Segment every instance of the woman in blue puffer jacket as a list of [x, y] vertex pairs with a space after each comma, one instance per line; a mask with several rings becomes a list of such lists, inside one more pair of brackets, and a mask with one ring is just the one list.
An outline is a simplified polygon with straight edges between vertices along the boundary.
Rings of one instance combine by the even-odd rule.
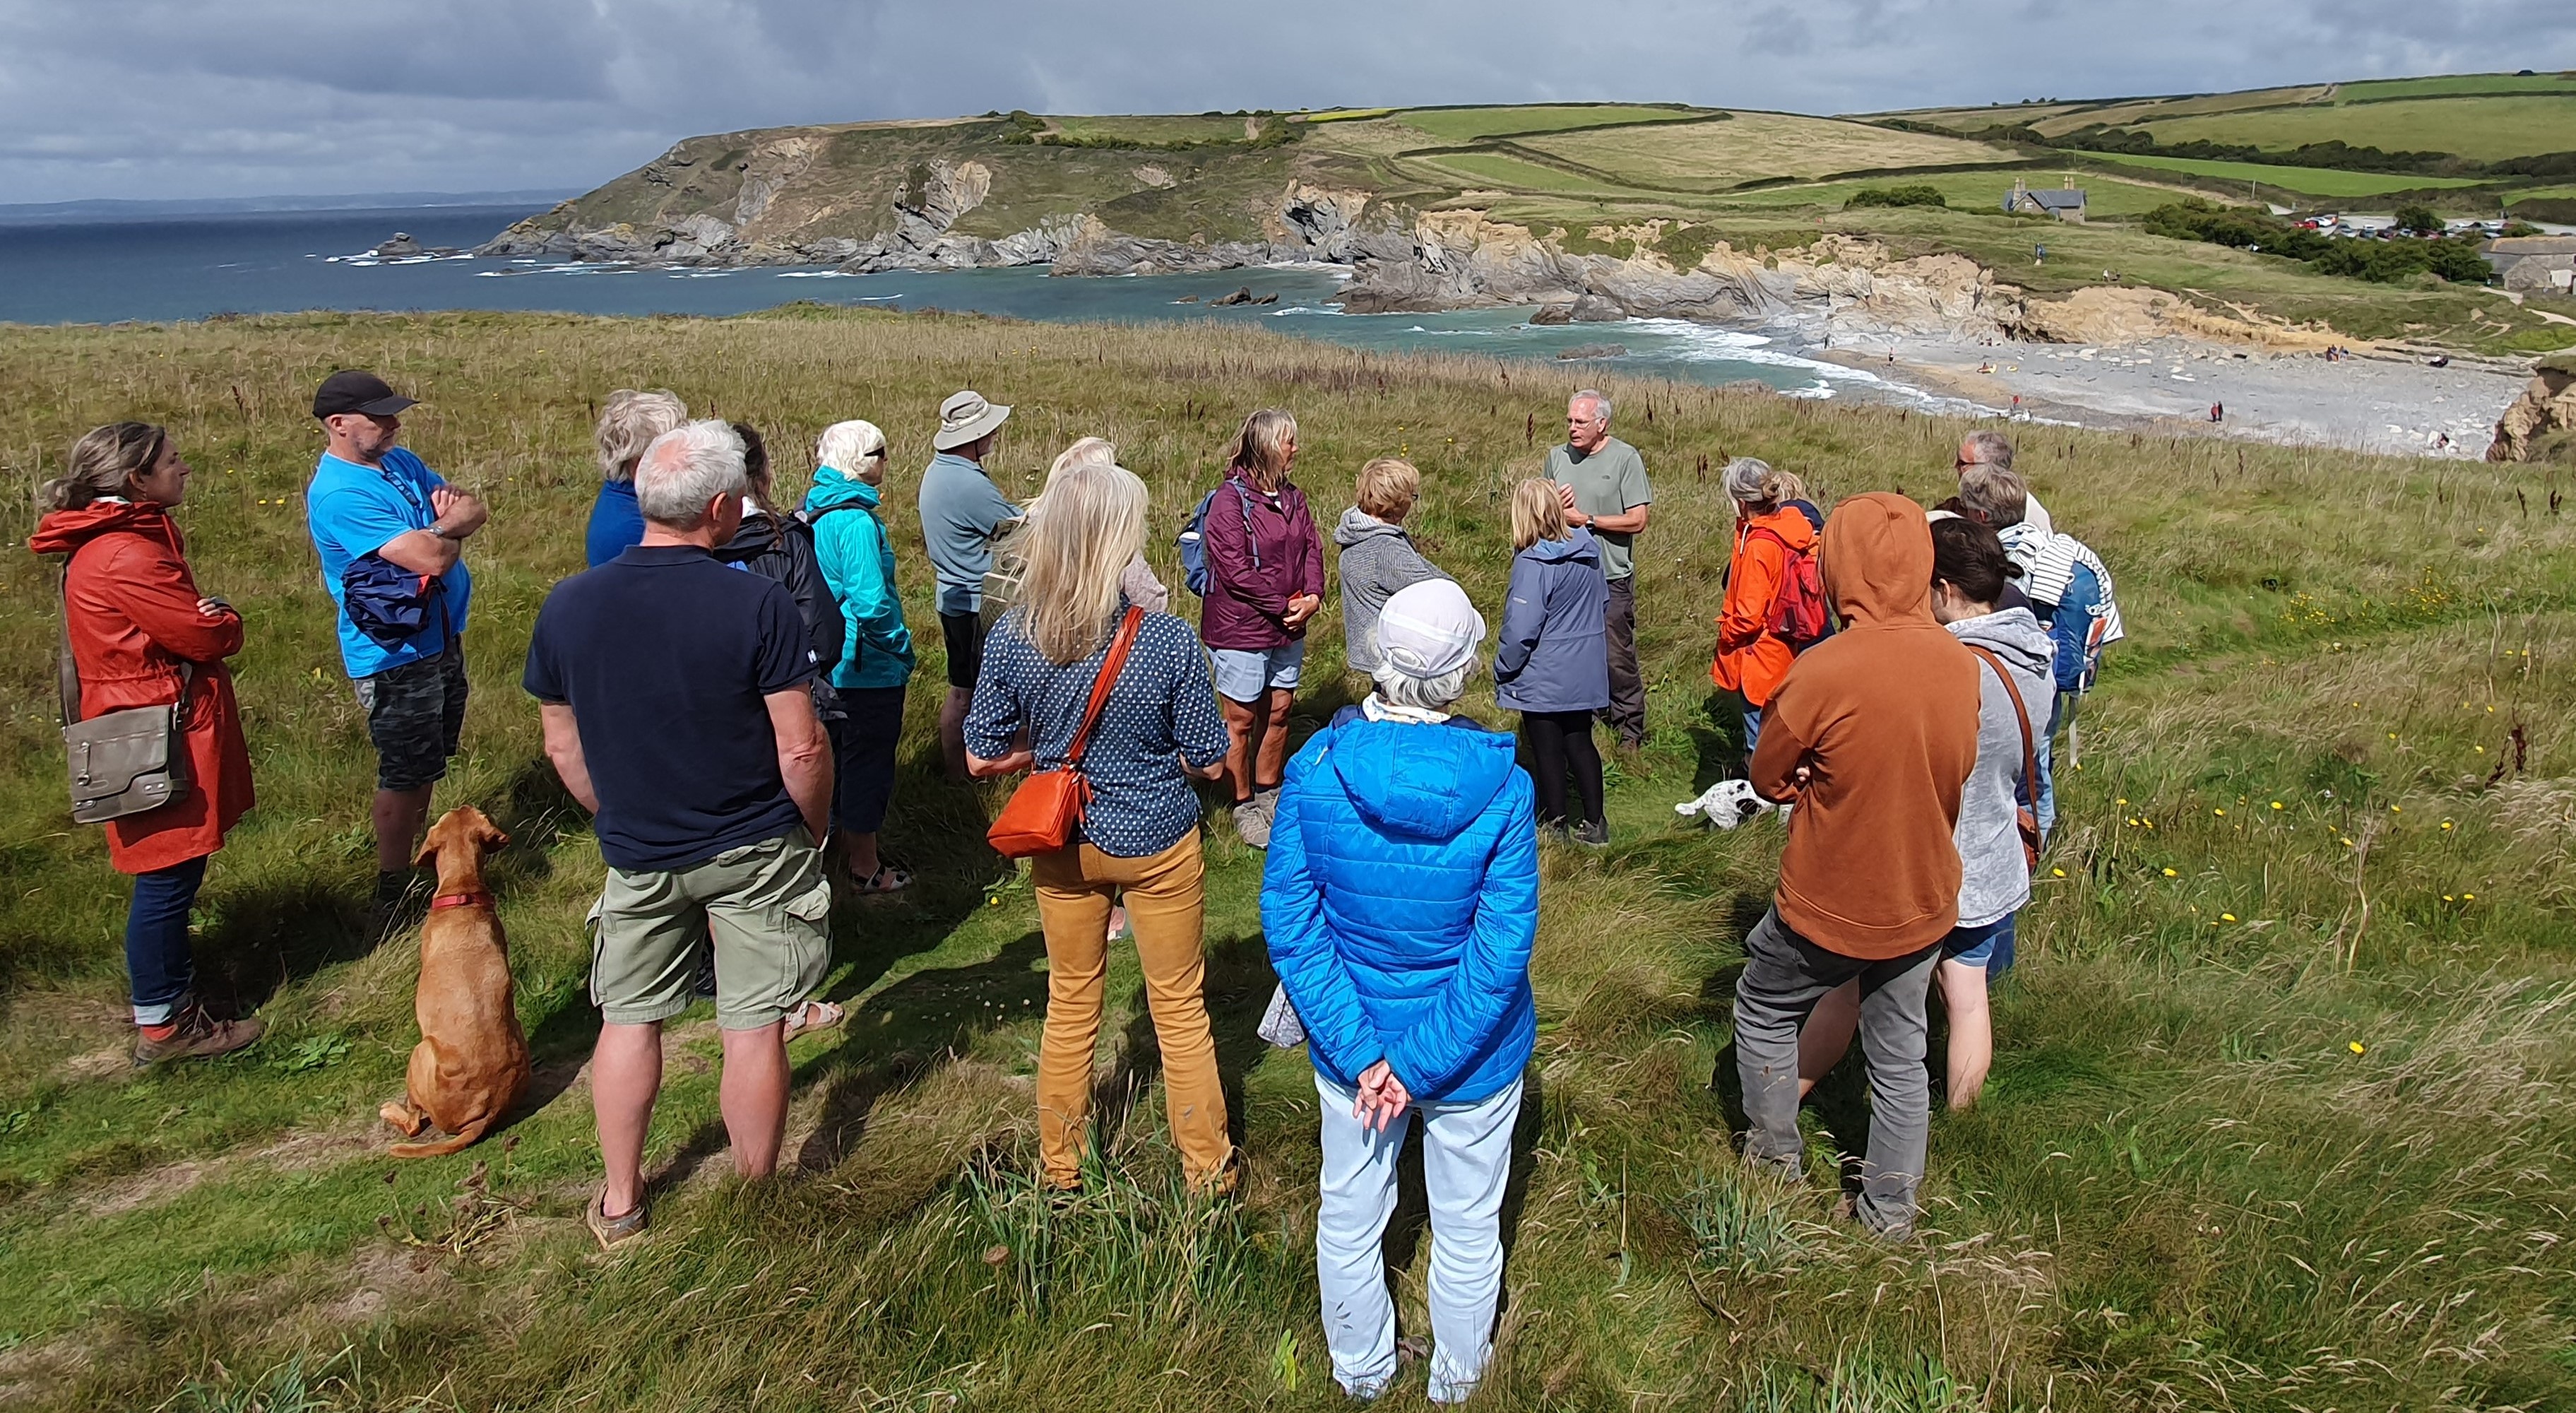
[[1395, 1205], [1398, 1158], [1414, 1115], [1422, 1117], [1433, 1245], [1428, 1293], [1434, 1342], [1428, 1396], [1443, 1403], [1466, 1399], [1483, 1375], [1500, 1286], [1499, 1214], [1535, 1023], [1529, 964], [1537, 923], [1538, 870], [1531, 780], [1515, 763], [1512, 739], [1449, 713], [1474, 668], [1485, 625], [1456, 583], [1431, 579], [1396, 592], [1378, 621], [1376, 688], [1356, 713], [1311, 738], [1287, 769], [1265, 869], [1261, 911], [1273, 962], [1306, 1032], [1322, 1103], [1322, 1169], [1317, 1251], [1323, 1318], [1336, 1379], [1349, 1395], [1375, 1398], [1397, 1372], [1394, 1322], [1380, 1253], [1384, 1227]]
[[[1604, 808], [1603, 764], [1593, 737], [1593, 714], [1610, 703], [1605, 623], [1608, 595], [1600, 546], [1588, 530], [1569, 526], [1554, 483], [1534, 477], [1515, 486], [1510, 503], [1510, 523], [1516, 550], [1494, 665], [1497, 704], [1522, 713], [1522, 732], [1530, 747], [1536, 781], [1539, 822], [1553, 830], [1571, 827], [1576, 841], [1595, 848], [1609, 843]], [[1582, 819], [1569, 822], [1566, 785], [1571, 776]]]
[[818, 467], [801, 515], [813, 528], [817, 556], [845, 623], [843, 652], [828, 674], [839, 716], [827, 721], [835, 748], [834, 831], [842, 862], [854, 888], [864, 895], [899, 891], [913, 881], [910, 872], [883, 859], [878, 835], [890, 798], [914, 652], [896, 582], [894, 552], [877, 510], [887, 459], [886, 439], [873, 423], [855, 419], [834, 424], [818, 440]]

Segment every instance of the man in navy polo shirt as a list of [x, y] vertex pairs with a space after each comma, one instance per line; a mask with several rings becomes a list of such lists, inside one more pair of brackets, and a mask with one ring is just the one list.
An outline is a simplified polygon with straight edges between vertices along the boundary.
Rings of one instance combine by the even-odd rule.
[[[323, 380], [312, 407], [328, 438], [307, 491], [308, 531], [321, 560], [324, 583], [339, 611], [337, 625], [342, 656], [380, 761], [372, 812], [378, 871], [373, 929], [379, 939], [391, 924], [412, 879], [414, 852], [426, 826], [433, 789], [459, 745], [467, 695], [462, 639], [472, 586], [462, 555], [463, 542], [484, 525], [489, 513], [480, 498], [454, 489], [399, 442], [400, 414], [416, 404], [371, 373], [344, 369]], [[371, 559], [439, 582], [419, 628], [407, 638], [385, 642], [359, 629], [348, 610], [346, 577], [353, 562]]]
[[809, 633], [785, 588], [712, 557], [739, 527], [746, 482], [743, 443], [723, 420], [700, 420], [662, 434], [644, 451], [633, 482], [646, 527], [641, 542], [601, 566], [557, 584], [540, 613], [528, 652], [523, 686], [540, 701], [546, 749], [567, 789], [590, 811], [609, 876], [597, 908], [592, 993], [604, 1019], [592, 1066], [594, 1103], [607, 1178], [587, 1217], [603, 1246], [642, 1232], [647, 1221], [640, 1164], [661, 1074], [660, 1025], [690, 1005], [698, 938], [712, 938], [725, 1068], [719, 1102], [740, 1174], [755, 1179], [773, 1172], [783, 1137], [789, 1078], [781, 1024], [826, 974], [830, 893], [819, 850], [832, 792], [832, 752], [807, 687], [818, 669]]

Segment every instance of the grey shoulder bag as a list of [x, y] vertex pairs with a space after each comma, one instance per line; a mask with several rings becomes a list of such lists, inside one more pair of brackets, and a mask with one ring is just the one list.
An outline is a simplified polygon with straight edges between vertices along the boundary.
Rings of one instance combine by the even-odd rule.
[[68, 559], [63, 580], [64, 615], [58, 646], [58, 671], [73, 820], [90, 825], [149, 811], [185, 798], [190, 782], [184, 739], [187, 702], [193, 679], [193, 664], [179, 660], [179, 698], [176, 704], [126, 708], [83, 721], [80, 711], [80, 681], [69, 641]]

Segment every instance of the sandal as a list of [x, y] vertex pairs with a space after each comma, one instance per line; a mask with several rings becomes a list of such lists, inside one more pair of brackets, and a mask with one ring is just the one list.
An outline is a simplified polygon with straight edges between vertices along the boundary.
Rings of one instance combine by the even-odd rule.
[[803, 1002], [785, 1018], [781, 1039], [783, 1044], [802, 1034], [824, 1031], [839, 1027], [847, 1018], [846, 1008], [834, 1003], [813, 998]]
[[863, 896], [890, 894], [902, 891], [913, 883], [915, 877], [909, 870], [890, 864], [882, 864], [875, 872], [864, 878], [853, 877], [850, 883], [854, 892]]
[[649, 1226], [648, 1206], [641, 1200], [630, 1211], [614, 1218], [608, 1217], [604, 1209], [605, 1188], [593, 1194], [586, 1209], [585, 1224], [603, 1250], [645, 1233]]

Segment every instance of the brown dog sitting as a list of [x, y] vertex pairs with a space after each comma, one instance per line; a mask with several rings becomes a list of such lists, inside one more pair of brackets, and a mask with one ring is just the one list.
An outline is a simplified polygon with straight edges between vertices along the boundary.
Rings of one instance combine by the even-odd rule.
[[438, 885], [422, 930], [416, 1015], [422, 1037], [409, 1060], [406, 1099], [381, 1106], [381, 1117], [407, 1137], [416, 1139], [434, 1127], [452, 1136], [427, 1143], [396, 1143], [390, 1154], [407, 1159], [452, 1153], [476, 1142], [509, 1111], [529, 1083], [531, 1055], [515, 1009], [506, 938], [480, 873], [483, 856], [509, 841], [480, 811], [469, 806], [450, 810], [430, 828], [416, 863], [435, 863]]

